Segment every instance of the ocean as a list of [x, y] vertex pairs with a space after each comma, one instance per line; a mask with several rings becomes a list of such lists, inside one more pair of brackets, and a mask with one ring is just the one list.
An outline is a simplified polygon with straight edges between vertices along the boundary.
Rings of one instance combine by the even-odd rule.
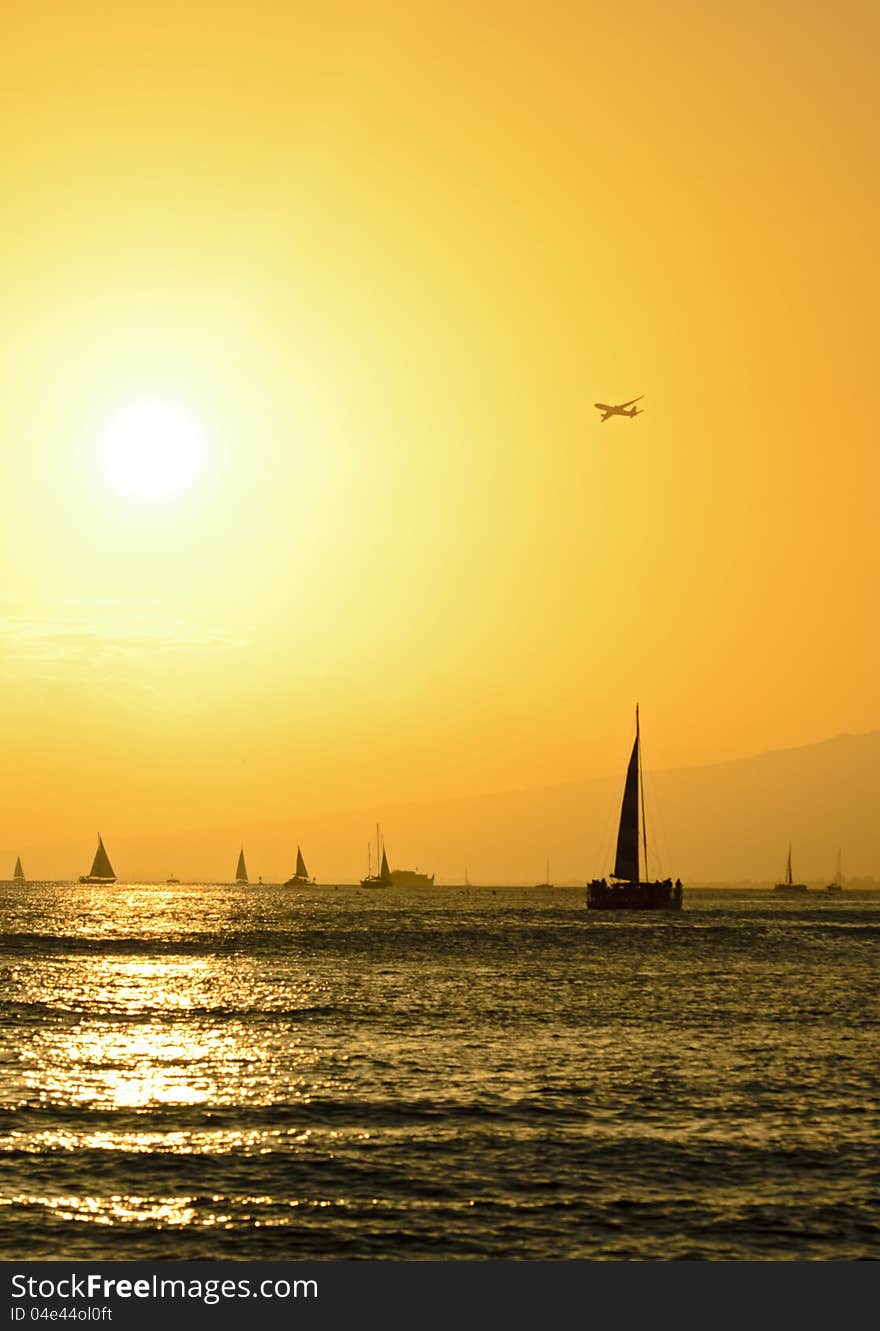
[[394, 889], [35, 884], [0, 886], [0, 1255], [6, 1259], [859, 1259], [880, 1257], [879, 894], [777, 900], [768, 893], [687, 889], [681, 915], [587, 915], [583, 889]]

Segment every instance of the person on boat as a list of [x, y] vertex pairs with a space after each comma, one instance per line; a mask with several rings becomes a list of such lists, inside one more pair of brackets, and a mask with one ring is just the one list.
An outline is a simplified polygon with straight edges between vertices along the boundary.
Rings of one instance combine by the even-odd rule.
[[674, 894], [676, 901], [680, 902], [682, 899], [682, 886], [681, 881], [678, 877], [675, 881], [674, 890]]

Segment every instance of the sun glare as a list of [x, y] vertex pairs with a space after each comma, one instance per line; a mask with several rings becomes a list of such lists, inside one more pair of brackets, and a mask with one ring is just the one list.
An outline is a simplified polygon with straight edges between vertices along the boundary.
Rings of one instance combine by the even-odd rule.
[[202, 468], [204, 459], [204, 444], [201, 426], [189, 411], [174, 403], [158, 399], [140, 399], [119, 409], [108, 420], [102, 434], [102, 456], [107, 475], [112, 485], [122, 494], [146, 501], [160, 501], [186, 490], [192, 485]]

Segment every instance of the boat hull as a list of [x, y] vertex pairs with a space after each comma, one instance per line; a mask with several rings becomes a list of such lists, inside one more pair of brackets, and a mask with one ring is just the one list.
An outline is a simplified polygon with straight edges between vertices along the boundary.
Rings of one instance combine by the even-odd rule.
[[79, 881], [82, 884], [102, 884], [104, 885], [116, 883], [116, 878], [92, 875], [87, 876], [80, 876]]
[[593, 880], [587, 887], [587, 910], [679, 911], [682, 905], [682, 886], [669, 880], [633, 883], [625, 882], [609, 883], [605, 880]]
[[809, 888], [804, 884], [776, 884], [773, 889], [775, 894], [783, 896], [801, 896], [807, 894]]
[[385, 888], [391, 886], [391, 880], [374, 877], [368, 877], [360, 881], [360, 886], [366, 888]]
[[291, 879], [287, 880], [283, 883], [283, 887], [290, 888], [308, 886], [313, 884], [313, 880], [311, 880], [307, 877], [294, 875]]

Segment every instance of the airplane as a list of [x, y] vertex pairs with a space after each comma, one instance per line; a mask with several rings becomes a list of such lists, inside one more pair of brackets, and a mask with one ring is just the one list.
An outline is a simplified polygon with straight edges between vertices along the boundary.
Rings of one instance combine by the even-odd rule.
[[637, 408], [633, 405], [645, 396], [641, 396], [619, 405], [610, 405], [602, 403], [594, 403], [595, 407], [604, 413], [599, 423], [603, 423], [612, 416], [623, 416], [631, 418], [643, 413], [643, 409]]

